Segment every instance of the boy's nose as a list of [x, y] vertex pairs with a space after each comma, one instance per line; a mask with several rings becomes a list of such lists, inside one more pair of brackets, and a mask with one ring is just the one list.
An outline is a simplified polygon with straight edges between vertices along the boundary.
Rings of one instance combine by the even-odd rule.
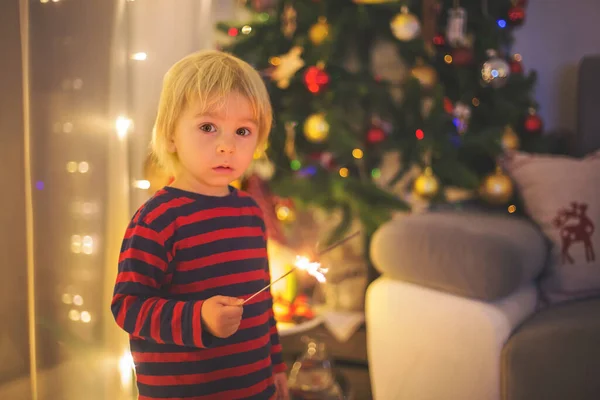
[[235, 150], [235, 144], [233, 140], [225, 138], [224, 138], [218, 143], [217, 148], [217, 152], [220, 153], [233, 153]]

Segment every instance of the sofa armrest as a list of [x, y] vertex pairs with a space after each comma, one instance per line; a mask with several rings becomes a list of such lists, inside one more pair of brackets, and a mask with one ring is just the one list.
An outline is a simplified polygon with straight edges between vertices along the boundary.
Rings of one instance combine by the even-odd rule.
[[469, 212], [441, 212], [437, 213], [415, 214], [398, 217], [381, 226], [375, 234], [371, 243], [371, 258], [375, 268], [388, 277], [466, 297], [487, 301], [491, 301], [507, 296], [521, 286], [535, 279], [544, 267], [548, 252], [546, 241], [537, 228], [530, 221], [520, 218]]

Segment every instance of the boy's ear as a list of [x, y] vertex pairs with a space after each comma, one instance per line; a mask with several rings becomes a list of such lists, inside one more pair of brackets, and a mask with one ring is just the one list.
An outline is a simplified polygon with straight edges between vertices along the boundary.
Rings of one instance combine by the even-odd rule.
[[167, 148], [168, 152], [172, 153], [176, 153], [177, 151], [174, 139], [174, 135], [172, 134], [168, 136], [167, 143]]

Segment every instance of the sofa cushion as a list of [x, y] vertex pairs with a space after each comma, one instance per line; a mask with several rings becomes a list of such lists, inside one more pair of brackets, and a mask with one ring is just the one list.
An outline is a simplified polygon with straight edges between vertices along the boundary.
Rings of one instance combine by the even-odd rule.
[[532, 155], [515, 151], [504, 158], [504, 165], [515, 182], [523, 201], [527, 214], [535, 221], [552, 243], [551, 262], [547, 271], [541, 282], [542, 293], [547, 301], [554, 303], [580, 298], [600, 296], [600, 254], [596, 255], [600, 249], [600, 166], [600, 151], [581, 159], [561, 156], [543, 155]]
[[543, 268], [547, 254], [547, 246], [541, 234], [529, 221], [513, 217], [467, 212], [440, 212], [399, 216], [380, 227], [374, 235], [371, 245], [371, 258], [375, 268], [387, 276], [466, 297], [490, 301], [506, 296], [523, 284], [534, 279]]
[[533, 399], [556, 400], [572, 399], [583, 400], [600, 400], [600, 380], [597, 373], [600, 369], [600, 299], [594, 299], [555, 305], [536, 314], [515, 332], [504, 347], [502, 357], [502, 399], [507, 400], [529, 400]]

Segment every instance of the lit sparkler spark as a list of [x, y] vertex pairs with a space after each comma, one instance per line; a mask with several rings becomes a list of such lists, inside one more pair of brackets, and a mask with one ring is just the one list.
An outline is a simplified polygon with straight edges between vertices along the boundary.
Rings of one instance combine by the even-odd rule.
[[321, 283], [327, 282], [325, 275], [328, 271], [328, 268], [323, 268], [319, 262], [311, 262], [307, 257], [301, 256], [297, 256], [296, 259], [295, 266], [299, 269], [306, 271], [309, 274], [317, 279]]
[[[316, 278], [320, 282], [326, 282], [325, 274], [328, 272], [328, 268], [322, 268], [319, 262], [312, 262], [306, 257], [297, 256], [296, 265], [283, 275], [246, 299], [243, 303], [244, 304], [248, 302], [259, 294], [268, 289], [274, 284], [287, 276], [297, 269], [303, 269]], [[341, 245], [347, 241], [357, 236], [361, 231], [357, 231], [336, 243], [321, 251], [317, 254], [320, 256], [328, 252]]]

